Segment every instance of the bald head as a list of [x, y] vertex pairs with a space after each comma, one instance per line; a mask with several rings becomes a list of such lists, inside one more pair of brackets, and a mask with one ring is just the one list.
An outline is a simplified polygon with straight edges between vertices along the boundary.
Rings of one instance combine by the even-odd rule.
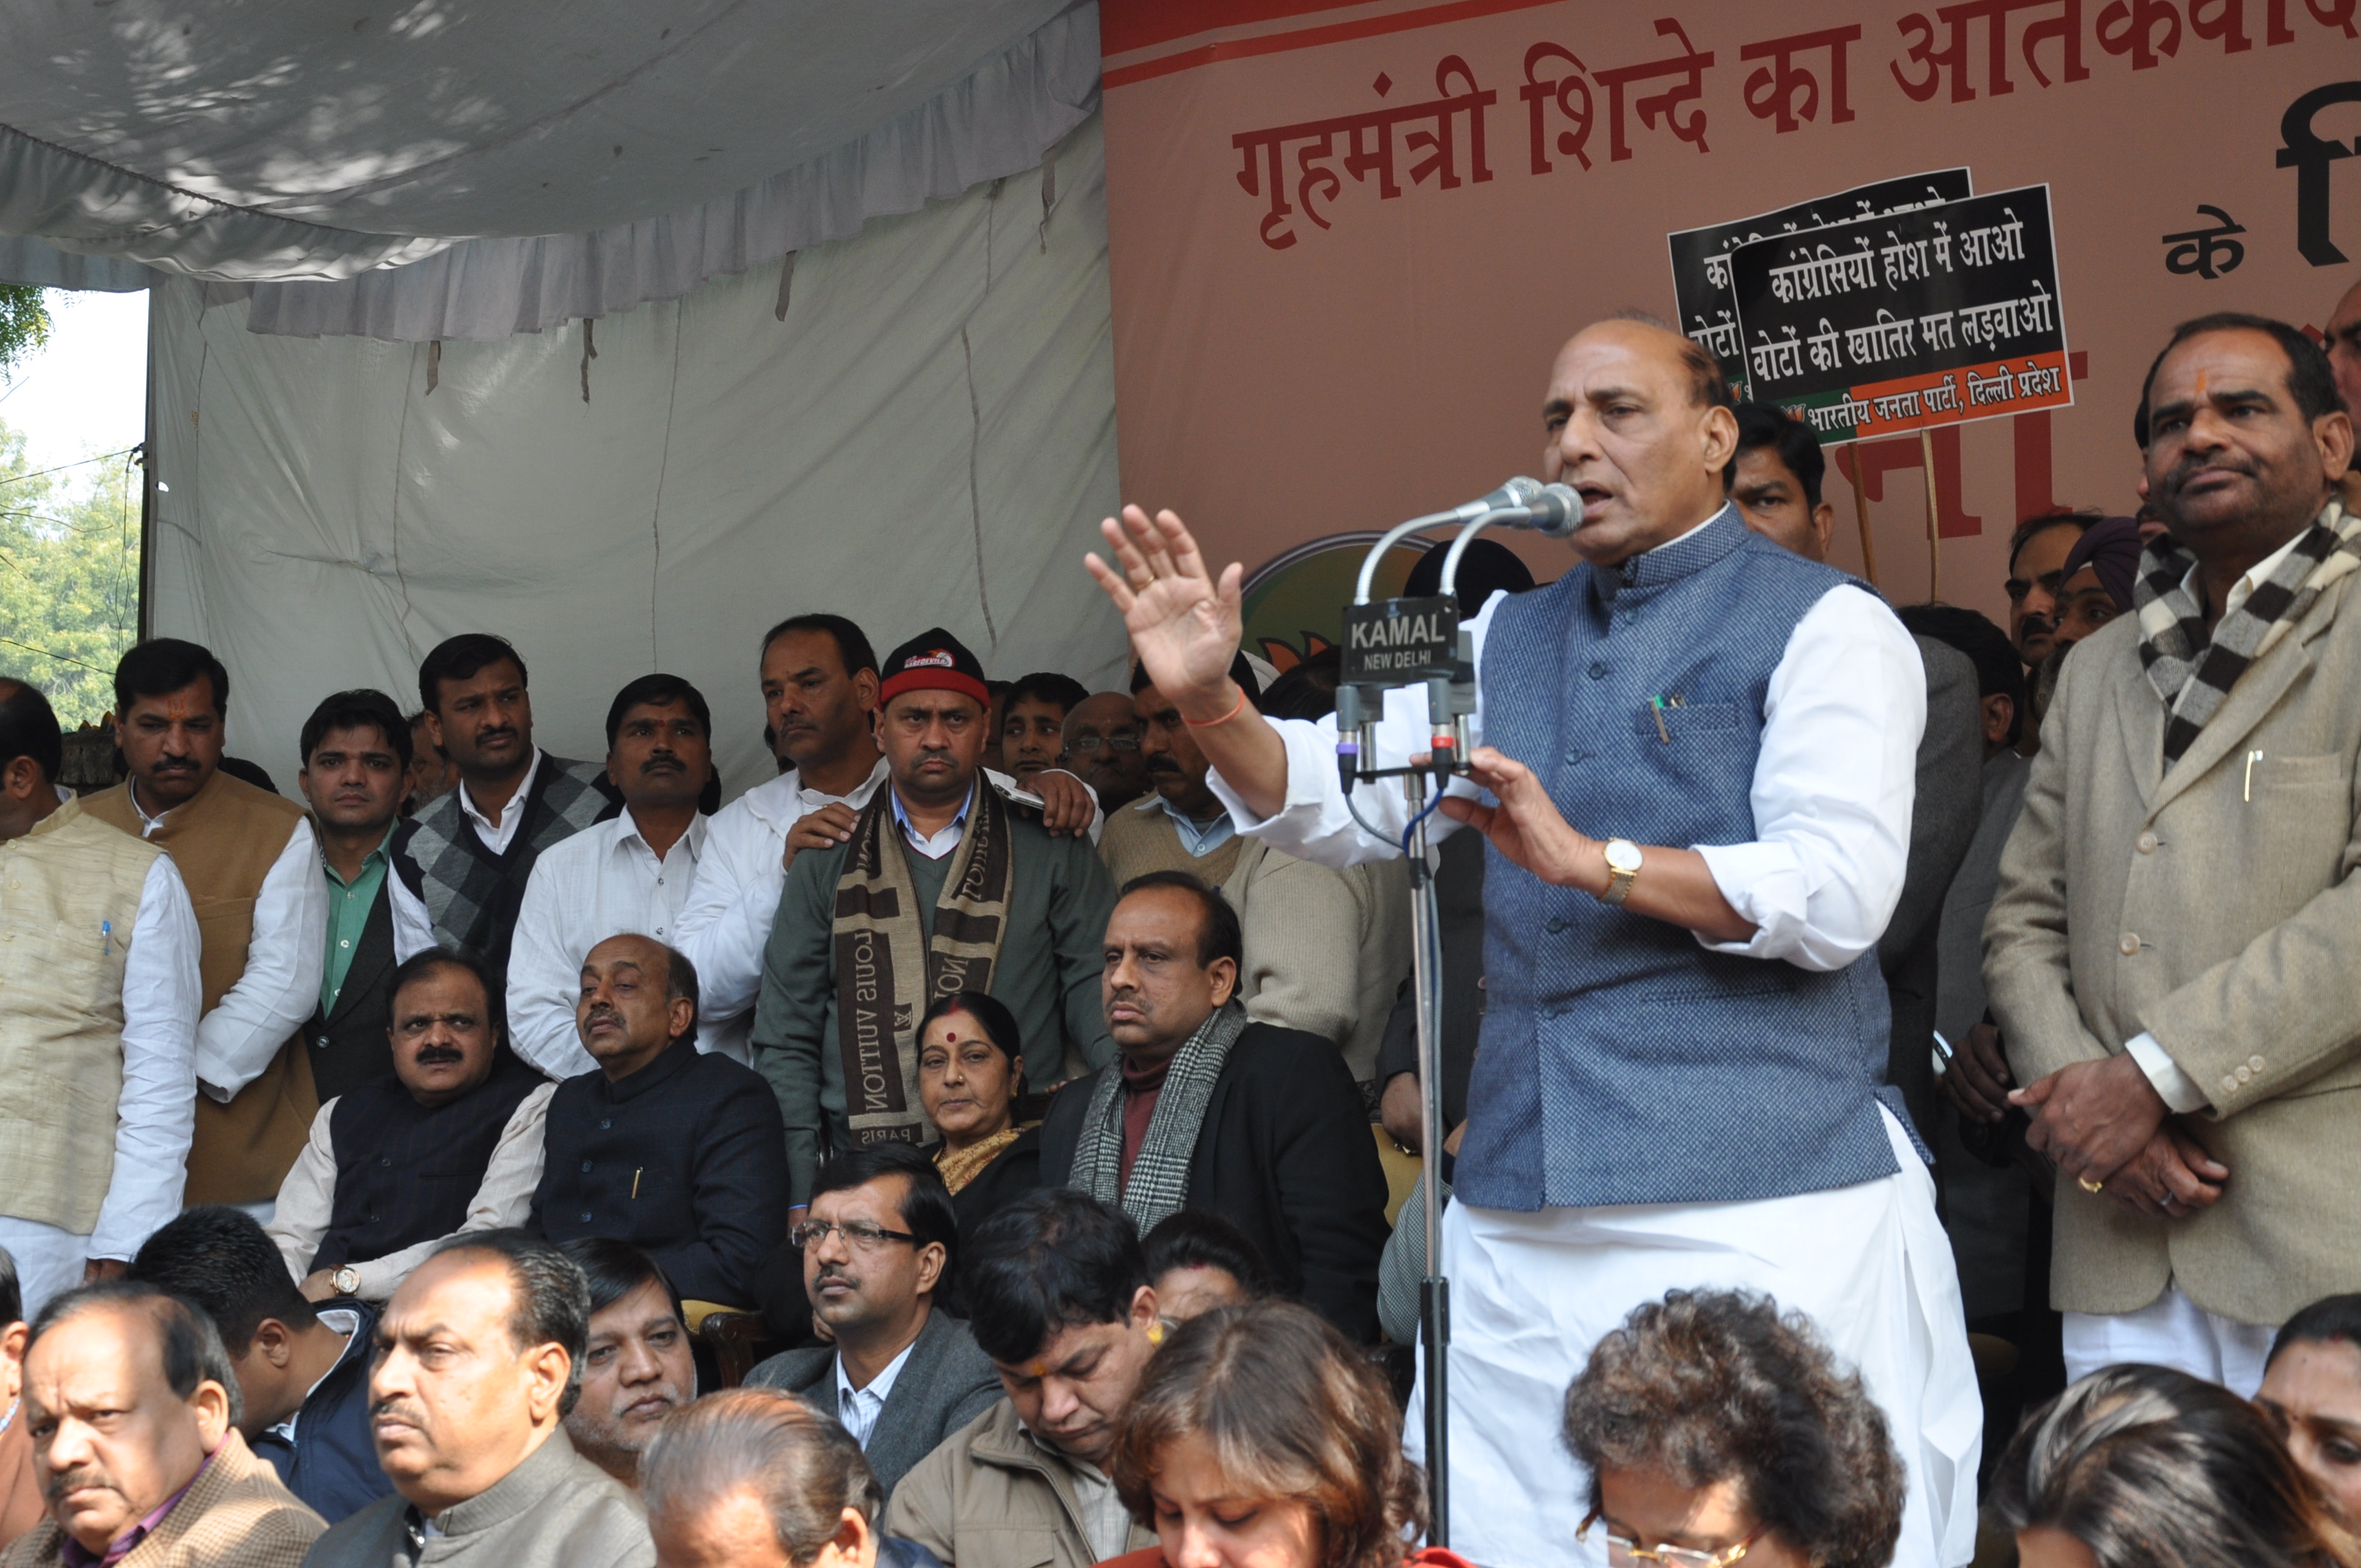
[[1567, 483], [1584, 499], [1584, 521], [1572, 541], [1578, 554], [1598, 565], [1613, 565], [1680, 536], [1713, 516], [1724, 503], [1721, 474], [1736, 450], [1737, 428], [1729, 391], [1717, 363], [1701, 346], [1660, 323], [1620, 317], [1593, 324], [1568, 341], [1553, 364], [1544, 406], [1543, 479]]
[[582, 963], [577, 1012], [577, 1032], [583, 1045], [610, 1080], [619, 1080], [652, 1062], [671, 1044], [693, 1034], [697, 1013], [697, 976], [686, 956], [649, 937], [626, 934], [610, 938], [594, 946]]
[[2356, 281], [2343, 296], [2333, 312], [2325, 330], [2327, 352], [2345, 409], [2357, 420], [2361, 420], [2361, 281]]

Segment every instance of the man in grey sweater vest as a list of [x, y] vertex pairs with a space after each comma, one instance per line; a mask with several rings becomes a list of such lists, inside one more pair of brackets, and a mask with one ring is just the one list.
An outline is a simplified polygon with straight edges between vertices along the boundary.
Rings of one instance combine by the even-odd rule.
[[639, 1505], [627, 1489], [575, 1450], [562, 1423], [578, 1392], [590, 1310], [588, 1285], [581, 1268], [553, 1244], [514, 1230], [469, 1234], [446, 1243], [396, 1290], [377, 1325], [369, 1394], [378, 1458], [397, 1489], [322, 1535], [304, 1561], [306, 1568], [399, 1568], [464, 1561], [481, 1568], [653, 1568], [656, 1555]]
[[[1453, 780], [1439, 814], [1486, 835], [1487, 1003], [1439, 1266], [1451, 1281], [1453, 1547], [1498, 1568], [1566, 1562], [1591, 1486], [1555, 1440], [1565, 1387], [1632, 1309], [1683, 1287], [1751, 1288], [1806, 1316], [1881, 1405], [1910, 1477], [1894, 1562], [1905, 1568], [1954, 1568], [1972, 1556], [1982, 1414], [1931, 1181], [1884, 1080], [1890, 1013], [1875, 949], [1903, 892], [1926, 691], [1919, 652], [1890, 609], [1864, 586], [1753, 534], [1723, 493], [1739, 432], [1728, 387], [1712, 355], [1661, 325], [1615, 319], [1582, 331], [1558, 354], [1543, 406], [1543, 479], [1568, 483], [1583, 499], [1573, 568], [1547, 589], [1493, 598], [1469, 626], [1477, 674], [1469, 777]], [[1337, 771], [1335, 721], [1265, 720], [1225, 673], [1240, 630], [1240, 568], [1213, 576], [1179, 518], [1134, 509], [1103, 525], [1116, 562], [1091, 561], [1156, 684], [1189, 723], [1240, 828], [1302, 858], [1344, 865], [1398, 853], [1409, 810], [1395, 780], [1360, 786], [1350, 811]], [[1392, 769], [1430, 750], [1422, 691], [1389, 702], [1373, 760]]]

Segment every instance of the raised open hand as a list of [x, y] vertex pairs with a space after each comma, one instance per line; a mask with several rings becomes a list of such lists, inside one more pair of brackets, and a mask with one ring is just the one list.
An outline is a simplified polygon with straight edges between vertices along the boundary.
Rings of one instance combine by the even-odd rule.
[[1100, 525], [1116, 564], [1112, 565], [1093, 553], [1084, 558], [1087, 568], [1124, 617], [1135, 649], [1157, 687], [1187, 717], [1202, 720], [1220, 717], [1235, 700], [1227, 688], [1228, 671], [1242, 641], [1241, 565], [1233, 562], [1216, 581], [1208, 571], [1196, 544], [1179, 517], [1168, 509], [1151, 520], [1141, 507], [1126, 506], [1120, 520], [1110, 517]]

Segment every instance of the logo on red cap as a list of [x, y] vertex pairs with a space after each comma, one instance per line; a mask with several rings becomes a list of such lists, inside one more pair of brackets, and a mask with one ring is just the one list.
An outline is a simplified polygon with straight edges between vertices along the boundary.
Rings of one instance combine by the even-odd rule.
[[916, 654], [905, 660], [903, 669], [910, 669], [925, 666], [950, 668], [955, 667], [955, 660], [952, 654], [946, 650], [937, 649], [923, 653]]

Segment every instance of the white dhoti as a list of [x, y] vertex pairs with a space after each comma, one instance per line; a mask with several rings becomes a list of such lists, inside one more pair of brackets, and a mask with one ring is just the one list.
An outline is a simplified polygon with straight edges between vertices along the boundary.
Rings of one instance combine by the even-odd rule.
[[[1450, 1547], [1487, 1568], [1554, 1568], [1572, 1561], [1606, 1562], [1600, 1531], [1577, 1549], [1574, 1536], [1587, 1508], [1588, 1481], [1561, 1439], [1564, 1396], [1598, 1342], [1635, 1307], [1679, 1288], [1754, 1290], [1808, 1315], [1840, 1362], [1857, 1370], [1887, 1420], [1909, 1486], [1895, 1568], [1958, 1568], [1973, 1558], [1982, 1417], [1951, 1252], [1935, 1214], [1933, 1181], [1891, 1113], [1883, 1117], [1900, 1169], [1892, 1177], [1833, 1190], [1758, 1201], [1508, 1212], [1453, 1203], [1444, 1219], [1442, 1266], [1450, 1282]], [[1423, 1371], [1405, 1423], [1407, 1451], [1423, 1461]]]
[[2133, 1312], [2116, 1314], [2063, 1313], [2061, 1350], [2070, 1384], [2107, 1366], [2123, 1364], [2147, 1364], [2175, 1368], [2199, 1378], [2224, 1386], [2242, 1398], [2252, 1398], [2259, 1387], [2278, 1330], [2229, 1319], [2204, 1310], [2170, 1284], [2156, 1301]]

